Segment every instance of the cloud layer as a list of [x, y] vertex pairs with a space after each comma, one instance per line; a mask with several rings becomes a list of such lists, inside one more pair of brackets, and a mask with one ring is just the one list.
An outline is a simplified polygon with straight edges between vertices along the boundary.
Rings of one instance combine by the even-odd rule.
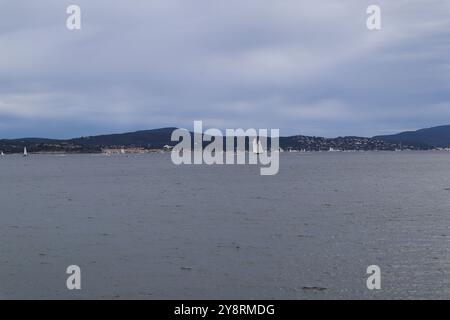
[[[187, 0], [121, 1], [0, 0], [0, 137], [38, 136], [65, 137], [170, 126], [190, 127], [194, 120], [203, 120], [206, 126], [224, 128], [247, 127], [280, 128], [283, 135], [298, 133], [323, 136], [383, 134], [403, 130], [450, 123], [450, 2], [445, 0], [377, 1], [382, 10], [382, 31], [369, 31], [366, 27], [366, 9], [373, 1], [253, 0]], [[82, 31], [68, 31], [65, 26], [67, 6], [75, 3], [82, 8]]]

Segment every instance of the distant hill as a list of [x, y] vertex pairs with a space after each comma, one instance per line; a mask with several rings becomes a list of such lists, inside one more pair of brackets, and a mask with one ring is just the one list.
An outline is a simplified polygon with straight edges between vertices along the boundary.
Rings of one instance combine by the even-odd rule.
[[146, 130], [127, 133], [93, 136], [89, 137], [84, 137], [68, 140], [69, 143], [86, 147], [130, 147], [154, 149], [162, 148], [165, 144], [170, 144], [172, 132], [177, 128], [162, 128], [160, 129]]
[[92, 136], [65, 140], [48, 139], [38, 138], [6, 139], [0, 140], [0, 151], [7, 153], [21, 153], [26, 146], [29, 152], [52, 152], [93, 153], [100, 152], [104, 148], [119, 148], [123, 147], [153, 149], [160, 149], [167, 144], [171, 144], [171, 132], [177, 128], [164, 128], [160, 129], [146, 130], [127, 133]]
[[[162, 128], [160, 129], [147, 130], [125, 133], [93, 136], [62, 140], [38, 138], [8, 139], [0, 140], [0, 151], [7, 153], [21, 153], [26, 146], [29, 152], [56, 152], [79, 153], [97, 153], [107, 148], [130, 148], [161, 149], [166, 145], [174, 146], [177, 142], [171, 142], [171, 133], [177, 128]], [[331, 149], [338, 150], [395, 150], [400, 148], [413, 150], [424, 149], [430, 149], [434, 147], [450, 147], [450, 126], [443, 126], [434, 128], [420, 130], [413, 132], [406, 132], [395, 135], [385, 136], [379, 136], [371, 138], [350, 136], [333, 138], [315, 137], [299, 135], [286, 137], [280, 137], [280, 147], [285, 150], [327, 151]], [[250, 145], [250, 141], [246, 141], [246, 149]]]
[[[393, 143], [373, 138], [350, 136], [345, 137], [329, 138], [308, 136], [298, 135], [299, 136], [280, 137], [280, 147], [285, 150], [295, 150], [318, 151], [327, 151], [331, 148], [335, 150], [340, 150], [371, 151], [375, 150], [384, 151], [392, 151], [400, 148], [400, 145]], [[413, 145], [405, 145], [406, 148], [411, 149], [418, 149]]]
[[435, 147], [446, 148], [450, 147], [450, 124], [445, 126], [441, 126], [424, 129], [422, 129], [415, 131], [410, 131], [392, 135], [386, 135], [374, 137], [374, 138], [388, 142], [400, 144], [413, 144], [418, 146], [427, 147]]

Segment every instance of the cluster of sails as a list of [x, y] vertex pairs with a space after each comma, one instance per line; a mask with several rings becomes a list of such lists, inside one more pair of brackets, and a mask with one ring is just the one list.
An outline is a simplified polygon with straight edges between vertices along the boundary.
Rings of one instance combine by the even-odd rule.
[[260, 140], [256, 138], [254, 140], [253, 138], [252, 147], [253, 153], [257, 154], [261, 154], [264, 153], [264, 150]]

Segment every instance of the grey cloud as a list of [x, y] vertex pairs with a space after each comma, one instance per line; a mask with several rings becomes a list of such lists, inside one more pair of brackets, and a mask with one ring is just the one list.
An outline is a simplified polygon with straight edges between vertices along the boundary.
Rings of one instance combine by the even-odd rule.
[[[107, 1], [69, 1], [45, 0], [34, 1], [0, 1], [0, 9], [4, 16], [0, 21], [0, 136], [50, 135], [55, 137], [94, 134], [101, 130], [110, 131], [143, 129], [165, 126], [190, 126], [195, 119], [204, 120], [207, 126], [281, 128], [281, 134], [299, 133], [331, 136], [351, 134], [358, 135], [371, 135], [438, 124], [448, 115], [450, 81], [449, 70], [450, 2], [442, 0], [378, 1], [382, 9], [383, 29], [372, 33], [365, 28], [366, 8], [372, 1], [303, 0], [267, 1], [248, 0], [212, 1], [203, 0]], [[82, 7], [82, 31], [71, 32], [65, 29], [65, 7], [75, 2]]]

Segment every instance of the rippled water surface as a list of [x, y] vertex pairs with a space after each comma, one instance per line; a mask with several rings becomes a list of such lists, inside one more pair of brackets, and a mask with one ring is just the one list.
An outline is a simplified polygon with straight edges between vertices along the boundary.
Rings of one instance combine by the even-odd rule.
[[[58, 156], [53, 155], [9, 156], [0, 158], [0, 298], [113, 298], [122, 299], [201, 298], [260, 299], [283, 298], [291, 299], [432, 298], [450, 298], [450, 153], [430, 152], [370, 152], [366, 153], [341, 153], [281, 154], [280, 174], [273, 176], [260, 176], [257, 166], [173, 166], [169, 154], [123, 156], [78, 155]], [[82, 272], [82, 291], [66, 290], [66, 267], [73, 264], [80, 265]], [[382, 290], [374, 292], [366, 288], [366, 267], [373, 264], [380, 265], [382, 273]]]

